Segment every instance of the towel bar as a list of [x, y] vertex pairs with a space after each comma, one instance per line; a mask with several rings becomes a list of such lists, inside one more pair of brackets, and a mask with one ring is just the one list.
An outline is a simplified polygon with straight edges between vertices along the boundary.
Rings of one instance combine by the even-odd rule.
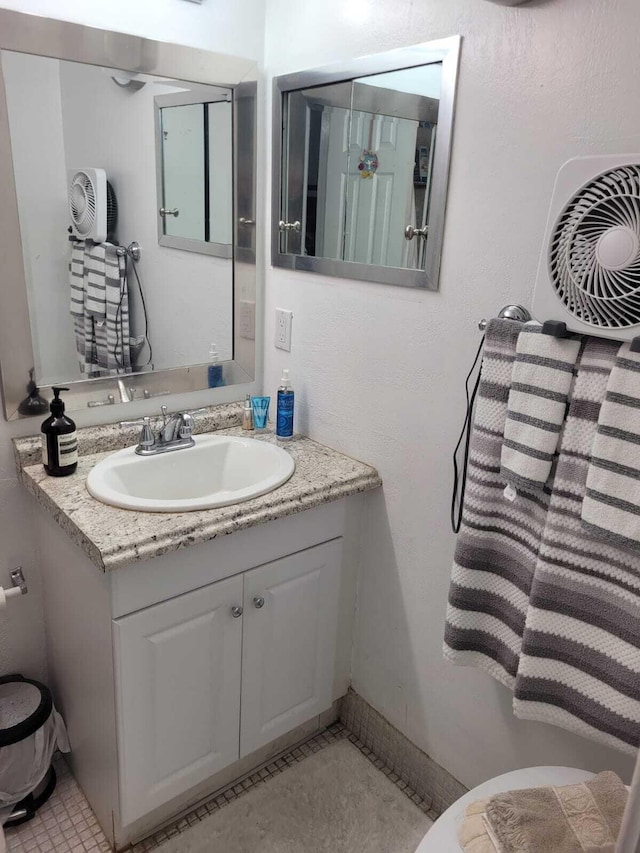
[[[532, 318], [530, 312], [524, 306], [513, 304], [509, 304], [502, 307], [498, 314], [498, 318], [510, 319], [522, 322], [529, 322]], [[480, 331], [485, 331], [488, 322], [485, 318], [478, 322], [478, 327]]]

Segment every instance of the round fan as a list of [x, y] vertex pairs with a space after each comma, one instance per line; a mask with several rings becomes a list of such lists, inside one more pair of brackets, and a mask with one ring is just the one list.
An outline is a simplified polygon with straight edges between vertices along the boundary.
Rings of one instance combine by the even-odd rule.
[[107, 237], [107, 184], [105, 171], [101, 169], [82, 169], [70, 173], [68, 197], [72, 228], [75, 236], [81, 239], [89, 239], [95, 242], [104, 242]]
[[594, 177], [577, 190], [556, 221], [548, 240], [548, 272], [551, 286], [557, 297], [574, 318], [598, 329], [621, 329], [640, 324], [640, 157], [637, 164], [619, 165]]

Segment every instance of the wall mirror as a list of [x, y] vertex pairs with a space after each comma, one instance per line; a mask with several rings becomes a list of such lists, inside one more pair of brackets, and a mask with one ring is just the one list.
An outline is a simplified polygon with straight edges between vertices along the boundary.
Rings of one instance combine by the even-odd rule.
[[232, 144], [232, 90], [213, 87], [194, 87], [192, 91], [158, 95], [154, 98], [156, 115], [156, 162], [158, 217], [158, 241], [161, 245], [228, 258], [232, 255], [232, 179], [233, 167]]
[[274, 128], [272, 260], [278, 266], [376, 282], [437, 289], [443, 233], [460, 40], [459, 36], [352, 61], [348, 66], [331, 66], [276, 78], [274, 85]]
[[226, 385], [251, 382], [255, 374], [255, 331], [251, 321], [255, 307], [255, 62], [8, 11], [0, 9], [0, 184], [3, 188], [0, 247], [4, 278], [0, 296], [0, 361], [6, 417], [17, 418], [31, 370], [44, 398], [50, 399], [50, 385], [69, 385], [68, 409], [78, 409], [206, 388], [210, 346], [214, 343]]

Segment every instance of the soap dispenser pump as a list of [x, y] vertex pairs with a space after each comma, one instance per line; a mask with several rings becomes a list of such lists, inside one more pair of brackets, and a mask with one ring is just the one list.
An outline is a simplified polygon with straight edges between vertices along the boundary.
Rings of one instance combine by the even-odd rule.
[[72, 474], [77, 470], [78, 452], [76, 424], [64, 414], [65, 406], [59, 395], [61, 391], [70, 390], [67, 388], [53, 387], [54, 398], [50, 404], [51, 416], [44, 421], [41, 427], [42, 437], [42, 455], [44, 468], [49, 475], [58, 477]]

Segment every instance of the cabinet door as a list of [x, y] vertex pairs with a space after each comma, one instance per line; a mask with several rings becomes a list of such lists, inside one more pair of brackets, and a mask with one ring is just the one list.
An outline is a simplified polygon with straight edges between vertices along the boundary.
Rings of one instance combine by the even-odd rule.
[[341, 538], [252, 570], [245, 574], [244, 599], [241, 758], [330, 707], [332, 696], [341, 566]]
[[242, 577], [238, 576], [178, 597], [114, 621], [119, 746], [120, 800], [123, 824], [128, 824], [197, 784], [239, 758], [239, 739], [242, 618], [234, 618], [231, 608], [242, 604]]

